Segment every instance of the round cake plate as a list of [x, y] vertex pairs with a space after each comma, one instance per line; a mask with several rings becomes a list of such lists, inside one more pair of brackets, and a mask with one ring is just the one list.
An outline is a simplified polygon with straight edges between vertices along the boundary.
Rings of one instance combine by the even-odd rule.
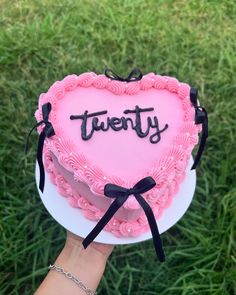
[[[92, 221], [84, 217], [80, 209], [71, 207], [67, 199], [59, 194], [55, 185], [50, 182], [48, 174], [45, 172], [45, 185], [43, 194], [38, 188], [39, 178], [39, 168], [36, 162], [36, 182], [40, 197], [47, 210], [54, 219], [67, 230], [83, 238], [87, 236], [97, 223], [96, 221]], [[181, 183], [179, 191], [173, 199], [169, 207], [164, 210], [161, 216], [157, 221], [158, 228], [160, 233], [164, 233], [166, 231], [178, 222], [187, 210], [191, 203], [194, 193], [196, 185], [196, 174], [195, 170], [190, 170], [194, 160], [191, 158], [187, 167], [185, 180]], [[152, 238], [151, 230], [136, 237], [126, 237], [118, 238], [111, 233], [104, 230], [95, 238], [96, 242], [111, 244], [130, 244], [144, 241]]]

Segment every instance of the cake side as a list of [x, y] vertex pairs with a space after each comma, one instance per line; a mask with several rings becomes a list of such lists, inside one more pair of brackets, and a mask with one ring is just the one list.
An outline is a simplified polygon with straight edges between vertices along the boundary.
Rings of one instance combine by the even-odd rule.
[[[47, 150], [44, 155], [45, 167], [49, 175], [51, 181], [57, 188], [60, 195], [66, 197], [68, 202], [72, 207], [80, 209], [83, 215], [87, 218], [94, 221], [99, 221], [106, 211], [109, 206], [105, 206], [106, 210], [102, 210], [88, 201], [87, 194], [83, 195], [79, 194], [77, 190], [73, 189], [73, 187], [58, 170], [53, 161], [53, 157], [49, 150]], [[120, 208], [111, 220], [107, 224], [104, 229], [105, 230], [112, 233], [117, 237], [135, 237], [149, 230], [149, 225], [146, 216], [142, 210], [139, 213], [137, 217], [135, 216], [129, 220], [124, 219], [123, 215], [120, 219], [120, 216], [124, 208]], [[149, 194], [143, 194], [144, 198], [148, 201], [152, 208], [156, 221], [160, 218], [164, 210], [170, 206], [173, 199], [177, 193], [182, 182], [185, 178], [185, 172], [183, 172], [163, 189], [161, 194], [159, 190], [159, 195]], [[124, 215], [129, 216], [129, 214], [135, 210], [128, 208]], [[102, 197], [107, 199], [105, 196]]]

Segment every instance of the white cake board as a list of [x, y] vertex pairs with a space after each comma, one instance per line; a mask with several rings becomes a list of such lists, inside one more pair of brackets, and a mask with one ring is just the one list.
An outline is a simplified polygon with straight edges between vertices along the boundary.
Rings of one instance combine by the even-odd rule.
[[[71, 207], [67, 199], [59, 194], [55, 185], [50, 182], [48, 174], [45, 172], [45, 185], [43, 194], [38, 188], [39, 178], [39, 168], [36, 163], [36, 182], [40, 197], [47, 210], [54, 219], [67, 230], [81, 237], [86, 237], [98, 222], [89, 220], [83, 216], [80, 209]], [[162, 215], [157, 221], [159, 232], [162, 234], [178, 222], [187, 210], [192, 200], [194, 194], [196, 183], [196, 174], [195, 170], [190, 170], [194, 160], [191, 158], [188, 165], [185, 181], [181, 183], [180, 188], [169, 207], [165, 209]], [[109, 244], [129, 244], [144, 241], [152, 238], [151, 230], [137, 237], [126, 237], [118, 238], [109, 232], [102, 230], [94, 241]]]

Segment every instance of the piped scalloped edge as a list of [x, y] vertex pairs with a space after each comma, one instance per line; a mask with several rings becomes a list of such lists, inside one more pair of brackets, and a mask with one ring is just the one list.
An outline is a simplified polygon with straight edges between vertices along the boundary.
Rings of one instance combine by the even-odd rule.
[[[50, 155], [50, 151], [47, 151], [46, 161], [45, 163], [47, 172], [48, 172], [51, 182], [56, 185], [58, 191], [60, 195], [66, 197], [70, 205], [75, 208], [79, 208], [84, 216], [89, 219], [94, 221], [98, 221], [104, 215], [105, 211], [99, 209], [93, 205], [84, 197], [79, 194], [74, 190], [72, 188], [61, 174], [56, 168]], [[146, 217], [144, 213], [135, 221], [122, 221], [114, 216], [103, 229], [111, 233], [118, 237], [134, 237], [146, 232], [149, 230], [149, 225]], [[169, 188], [166, 188], [163, 196], [158, 198], [158, 200], [151, 200], [151, 194], [145, 196], [151, 203], [152, 208], [156, 221], [160, 218], [164, 210], [168, 208], [171, 204], [174, 197], [178, 192], [180, 183], [185, 179], [185, 172], [178, 177], [178, 181], [173, 180], [169, 185]], [[175, 185], [173, 187], [173, 181], [175, 182]]]
[[[61, 81], [57, 81], [49, 88], [48, 92], [40, 95], [39, 104], [39, 108], [34, 115], [39, 122], [42, 118], [41, 108], [44, 103], [49, 102], [52, 104], [52, 111], [49, 118], [53, 125], [56, 135], [51, 138], [46, 140], [45, 144], [48, 149], [53, 152], [58, 159], [59, 163], [71, 172], [74, 172], [74, 180], [85, 182], [93, 193], [103, 195], [103, 191], [105, 184], [110, 182], [119, 185], [128, 187], [133, 185], [142, 178], [148, 175], [153, 177], [157, 184], [160, 188], [160, 182], [163, 186], [163, 179], [169, 181], [167, 174], [171, 178], [184, 172], [187, 166], [186, 157], [189, 157], [194, 147], [198, 141], [198, 134], [201, 130], [194, 120], [195, 110], [191, 104], [189, 96], [190, 86], [185, 83], [180, 83], [177, 79], [170, 77], [157, 75], [150, 73], [146, 75], [139, 81], [130, 83], [111, 80], [104, 75], [98, 75], [94, 73], [84, 73], [78, 76], [74, 75], [67, 76]], [[63, 132], [61, 127], [57, 120], [55, 112], [58, 103], [64, 96], [66, 92], [74, 90], [77, 87], [94, 87], [98, 89], [106, 89], [117, 95], [127, 94], [134, 95], [140, 91], [145, 91], [152, 88], [157, 89], [165, 89], [178, 95], [182, 102], [184, 113], [184, 119], [186, 120], [181, 128], [181, 132], [175, 138], [170, 148], [161, 159], [142, 175], [137, 176], [136, 180], [129, 182], [115, 176], [108, 176], [98, 167], [91, 164], [85, 156], [76, 154], [73, 150], [73, 142], [63, 139]], [[131, 209], [138, 205], [127, 200], [125, 207]], [[41, 126], [37, 129], [41, 133]], [[154, 192], [152, 196], [154, 199]]]

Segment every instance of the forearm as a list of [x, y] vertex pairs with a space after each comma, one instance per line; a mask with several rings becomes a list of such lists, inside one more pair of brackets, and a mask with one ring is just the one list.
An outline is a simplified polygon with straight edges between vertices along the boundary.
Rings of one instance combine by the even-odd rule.
[[[69, 243], [67, 242], [65, 246], [55, 262], [55, 264], [64, 268], [64, 270], [71, 273], [81, 280], [85, 286], [95, 291], [97, 288], [104, 272], [106, 264], [106, 261], [108, 256], [100, 251], [91, 246], [86, 249], [84, 249], [80, 241], [74, 243], [70, 241]], [[62, 295], [71, 295], [78, 294], [85, 295], [85, 292], [78, 287], [72, 280], [67, 278], [63, 275], [54, 270], [51, 270], [39, 288], [34, 295], [53, 295], [57, 294]]]

